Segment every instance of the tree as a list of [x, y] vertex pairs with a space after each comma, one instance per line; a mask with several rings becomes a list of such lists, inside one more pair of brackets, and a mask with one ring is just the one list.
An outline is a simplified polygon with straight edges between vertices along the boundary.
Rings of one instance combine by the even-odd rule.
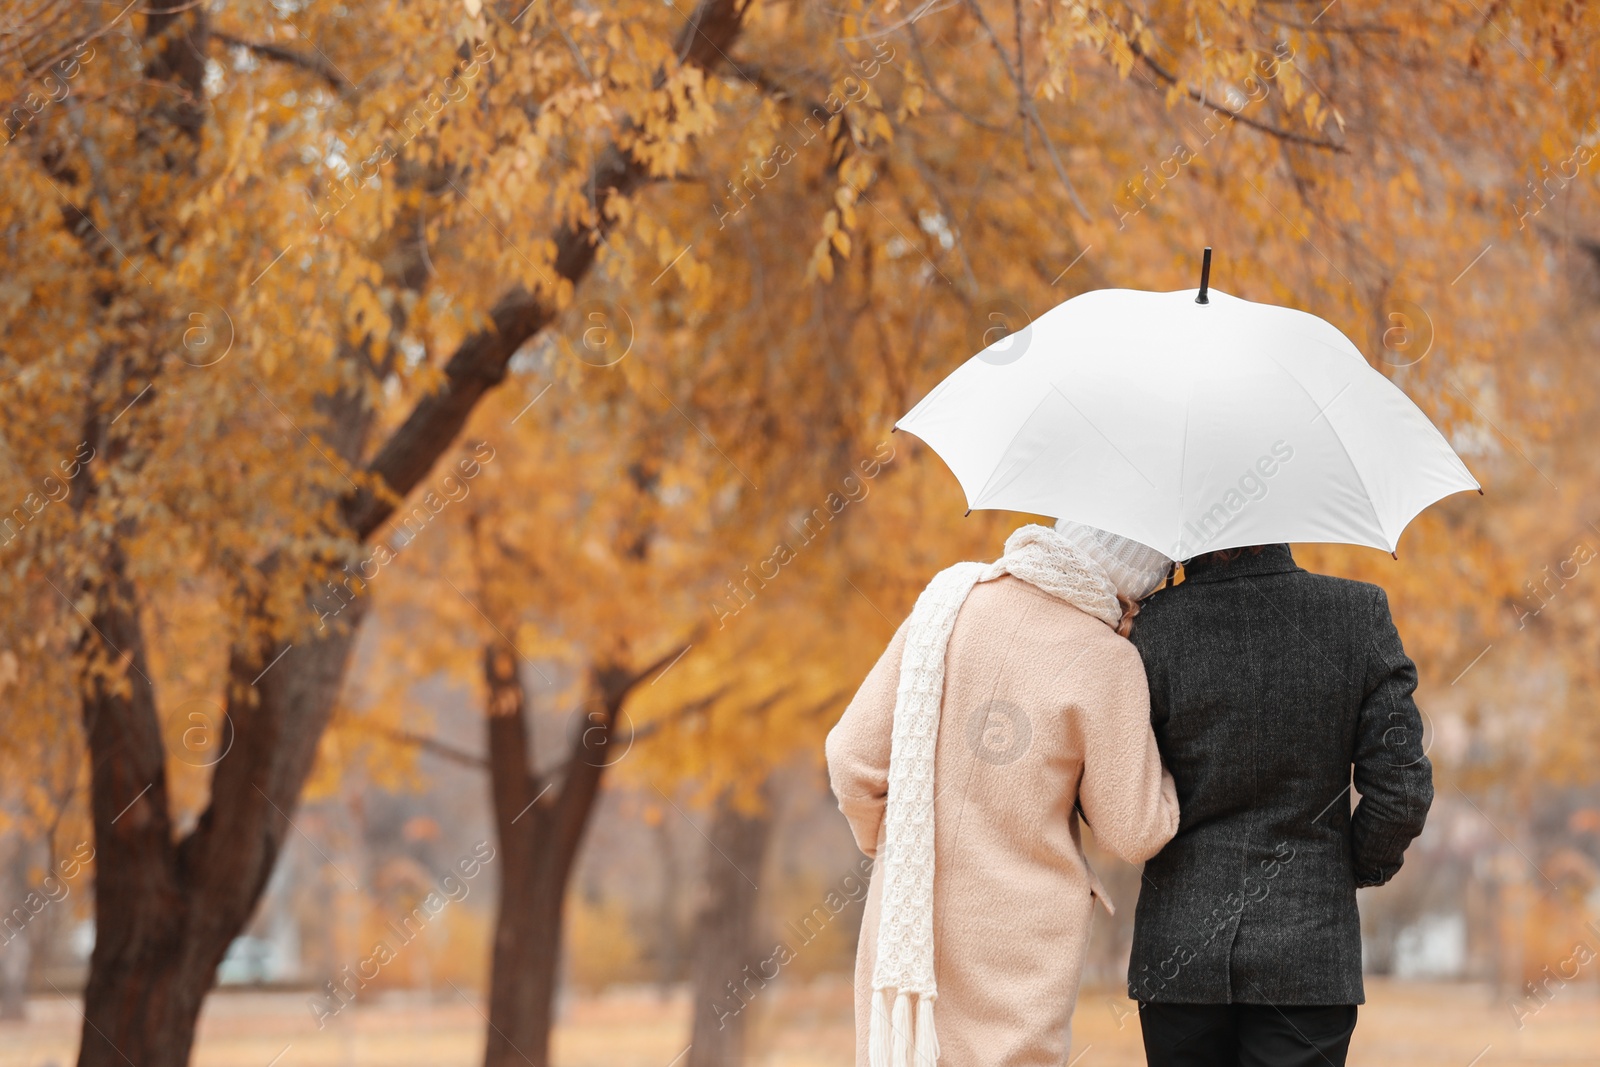
[[[613, 108], [603, 124], [518, 85], [539, 66], [508, 12], [472, 11], [463, 25], [449, 5], [415, 7], [399, 17], [390, 54], [361, 51], [363, 19], [342, 8], [318, 20], [299, 48], [218, 32], [200, 7], [85, 23], [34, 42], [22, 65], [29, 76], [49, 68], [67, 89], [54, 108], [30, 111], [3, 163], [18, 195], [12, 221], [83, 275], [63, 292], [37, 288], [54, 270], [33, 274], [8, 320], [9, 388], [42, 404], [29, 428], [48, 454], [63, 436], [80, 437], [101, 464], [73, 481], [67, 544], [26, 543], [84, 621], [78, 648], [97, 852], [97, 941], [86, 992], [81, 1064], [186, 1062], [201, 1001], [223, 954], [260, 897], [338, 692], [366, 601], [355, 595], [331, 626], [321, 600], [346, 568], [380, 567], [393, 548], [360, 557], [404, 496], [423, 481], [522, 343], [549, 323], [591, 266], [622, 197], [673, 166], [674, 145], [698, 129], [700, 74], [739, 28], [734, 3], [703, 3], [684, 30], [649, 37], [661, 14], [636, 24], [631, 63], [613, 66], [610, 80], [639, 110]], [[224, 721], [233, 743], [213, 767], [207, 809], [186, 834], [172, 826], [161, 728], [140, 609], [194, 569], [219, 584], [228, 654]], [[611, 133], [552, 187], [558, 228], [498, 286], [504, 294], [428, 330], [430, 273], [444, 253], [430, 208], [458, 227], [467, 209], [440, 209], [448, 188], [475, 212], [468, 186], [515, 155], [568, 137], [563, 119]], [[182, 345], [190, 363], [215, 363], [237, 347], [249, 351], [251, 366], [231, 393], [193, 375], [179, 381], [169, 358]], [[277, 259], [263, 260], [254, 243], [234, 240], [232, 198], [273, 206]], [[291, 469], [292, 483], [263, 491], [285, 424], [319, 465]], [[466, 161], [498, 121], [511, 120], [514, 150], [486, 165]], [[404, 382], [415, 390], [411, 410], [391, 426], [380, 414], [381, 385]], [[448, 359], [413, 366], [406, 352], [419, 332], [453, 350]], [[213, 43], [234, 43], [235, 84], [207, 59]], [[197, 302], [181, 294], [201, 278], [229, 280], [229, 289]], [[507, 108], [446, 107], [474, 90], [506, 98]], [[146, 538], [199, 519], [190, 536], [156, 548]], [[90, 95], [142, 70], [141, 93]], [[22, 322], [58, 328], [24, 349], [16, 343]], [[327, 55], [365, 59], [360, 82]], [[254, 24], [300, 35], [294, 21], [271, 15]], [[317, 278], [334, 279], [338, 297], [318, 299]], [[418, 74], [439, 88], [411, 98]], [[139, 195], [111, 197], [110, 176]], [[272, 272], [296, 244], [307, 250]], [[429, 26], [458, 28], [441, 41]], [[277, 94], [263, 108], [254, 90]]]

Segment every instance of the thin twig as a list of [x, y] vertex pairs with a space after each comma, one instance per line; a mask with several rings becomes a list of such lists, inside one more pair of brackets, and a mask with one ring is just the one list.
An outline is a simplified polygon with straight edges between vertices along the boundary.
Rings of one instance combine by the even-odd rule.
[[976, 0], [966, 0], [967, 7], [973, 12], [993, 44], [996, 53], [1010, 78], [1017, 87], [1020, 105], [1031, 120], [1047, 150], [1056, 171], [1072, 203], [1085, 221], [1092, 221], [1090, 216], [1069, 178], [1065, 168], [1044, 124], [999, 39]]
[[1030, 171], [1033, 167], [1032, 151], [1028, 135], [1027, 117], [1022, 112], [1021, 99], [1027, 95], [1026, 87], [1027, 81], [1025, 63], [1025, 52], [1023, 34], [1024, 18], [1020, 0], [1013, 0], [1013, 10], [1017, 71], [1017, 81], [1019, 93], [1019, 116], [1023, 121], [1023, 145], [1025, 161]]
[[351, 719], [348, 724], [352, 728], [380, 736], [393, 743], [417, 748], [453, 762], [477, 769], [488, 768], [488, 761], [486, 757], [461, 749], [432, 737], [359, 719]]
[[937, 99], [958, 116], [974, 126], [989, 132], [1002, 135], [1009, 134], [1010, 130], [983, 120], [969, 113], [942, 91], [938, 85], [924, 51], [920, 34], [913, 23], [909, 28], [909, 34], [915, 56], [924, 76], [923, 83], [933, 95]]
[[1402, 31], [1397, 27], [1381, 23], [1361, 23], [1337, 24], [1329, 22], [1317, 23], [1301, 23], [1278, 16], [1274, 16], [1274, 21], [1283, 26], [1308, 32], [1328, 34], [1347, 34], [1351, 35], [1368, 34], [1397, 35]]

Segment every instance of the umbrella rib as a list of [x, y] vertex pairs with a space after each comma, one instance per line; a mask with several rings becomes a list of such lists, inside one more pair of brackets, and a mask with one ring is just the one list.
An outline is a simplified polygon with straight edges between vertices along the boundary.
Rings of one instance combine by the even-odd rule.
[[[1017, 440], [1020, 436], [1023, 430], [1042, 406], [1048, 397], [1047, 392], [1019, 423], [1018, 428], [999, 454], [1000, 460], [1003, 460]], [[992, 488], [997, 470], [991, 470], [989, 475], [978, 494], [978, 499], [982, 499]], [[979, 506], [977, 501], [969, 498], [968, 502], [970, 506]]]
[[1175, 523], [1180, 525], [1171, 546], [1175, 551], [1183, 547], [1182, 525], [1184, 521], [1184, 511], [1186, 500], [1186, 489], [1187, 449], [1189, 438], [1195, 379], [1191, 378], [1189, 384], [1189, 391], [1184, 403], [1184, 421], [1178, 483], [1178, 507], [1175, 513]]
[[[1330, 431], [1360, 485], [1376, 528], [1385, 539], [1389, 541], [1389, 534], [1377, 512], [1370, 490], [1366, 483], [1363, 473], [1350, 455], [1340, 433], [1333, 425], [1331, 414], [1326, 414], [1332, 405], [1331, 400], [1328, 405], [1324, 405], [1312, 422], [1320, 418], [1326, 417]], [[1274, 356], [1268, 353], [1268, 357], [1300, 390], [1314, 406], [1317, 402], [1309, 390], [1293, 371], [1282, 363]], [[1392, 552], [1397, 545], [1391, 541], [1387, 549]], [[1368, 366], [1366, 368], [1369, 373], [1377, 373]]]
[[1058, 383], [1052, 382], [1052, 387], [1080, 416], [1089, 425], [1097, 432], [1116, 453], [1128, 463], [1153, 490], [1158, 488], [1138, 466], [1087, 416], [1060, 388]]

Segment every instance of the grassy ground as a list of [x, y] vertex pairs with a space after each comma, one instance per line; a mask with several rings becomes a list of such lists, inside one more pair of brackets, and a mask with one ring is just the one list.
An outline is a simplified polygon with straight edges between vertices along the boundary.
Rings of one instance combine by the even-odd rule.
[[[302, 995], [248, 993], [215, 995], [208, 1004], [194, 1061], [197, 1067], [471, 1067], [479, 1062], [485, 1024], [478, 1005], [451, 991], [448, 999], [390, 998], [353, 1006], [319, 1031]], [[1366, 1067], [1498, 1067], [1600, 1063], [1600, 1000], [1592, 989], [1568, 987], [1518, 1031], [1508, 1006], [1478, 985], [1371, 982], [1349, 1062]], [[555, 1043], [556, 1067], [676, 1067], [687, 1044], [685, 997], [662, 998], [651, 992], [620, 991], [571, 1003]], [[760, 1051], [750, 1062], [766, 1067], [849, 1067], [851, 1054], [850, 989], [836, 981], [801, 990], [770, 990], [754, 1034]], [[64, 1067], [72, 1062], [81, 1020], [73, 1003], [57, 997], [33, 1001], [28, 1022], [0, 1024], [0, 1067]], [[1130, 1003], [1110, 991], [1090, 991], [1080, 1001], [1075, 1022], [1075, 1067], [1135, 1067], [1143, 1064], [1136, 1016], [1128, 1014]]]

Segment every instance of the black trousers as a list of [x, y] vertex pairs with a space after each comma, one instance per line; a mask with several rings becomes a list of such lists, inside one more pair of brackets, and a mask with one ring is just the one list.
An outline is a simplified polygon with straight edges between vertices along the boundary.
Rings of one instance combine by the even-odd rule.
[[1242, 1004], [1182, 1004], [1143, 1003], [1139, 1011], [1148, 1067], [1344, 1067], [1357, 1016], [1356, 1005], [1282, 1007]]

